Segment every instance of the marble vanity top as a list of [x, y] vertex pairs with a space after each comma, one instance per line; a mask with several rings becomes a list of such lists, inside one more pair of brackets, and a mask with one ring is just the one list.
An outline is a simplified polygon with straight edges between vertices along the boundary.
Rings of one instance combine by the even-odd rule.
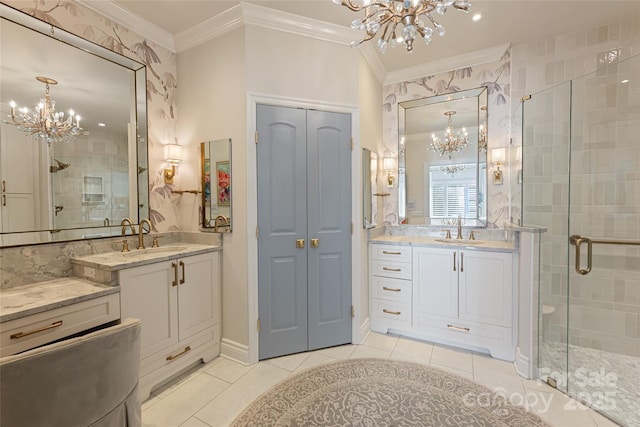
[[120, 286], [108, 286], [83, 279], [72, 277], [68, 277], [0, 290], [0, 322], [12, 320], [99, 297], [120, 292]]
[[181, 242], [158, 246], [158, 248], [132, 249], [128, 252], [109, 252], [71, 258], [71, 263], [75, 265], [109, 271], [113, 272], [119, 270], [157, 262], [165, 261], [182, 257], [221, 250], [222, 246], [218, 246]]
[[515, 251], [515, 243], [512, 241], [496, 240], [472, 240], [464, 239], [459, 241], [454, 238], [450, 239], [444, 239], [441, 237], [417, 236], [389, 235], [380, 235], [370, 239], [370, 243], [391, 244], [413, 246], [421, 246], [454, 247], [463, 247], [467, 249], [508, 252]]

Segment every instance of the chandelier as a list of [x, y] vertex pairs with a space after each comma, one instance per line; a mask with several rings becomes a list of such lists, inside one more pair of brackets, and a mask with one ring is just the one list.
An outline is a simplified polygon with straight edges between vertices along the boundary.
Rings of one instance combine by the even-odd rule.
[[[355, 47], [366, 41], [373, 39], [380, 29], [384, 29], [376, 45], [380, 53], [384, 53], [389, 45], [394, 47], [402, 42], [410, 53], [413, 49], [413, 43], [420, 36], [427, 46], [431, 44], [434, 31], [440, 36], [445, 36], [445, 28], [433, 18], [432, 11], [444, 16], [449, 7], [466, 12], [472, 11], [469, 0], [333, 0], [335, 4], [343, 5], [355, 12], [364, 11], [364, 17], [353, 21], [351, 25], [353, 29], [366, 31], [367, 35], [361, 40], [352, 42], [351, 46]], [[432, 25], [427, 26], [427, 21]]]
[[45, 97], [39, 101], [39, 102], [32, 111], [26, 107], [18, 109], [18, 114], [16, 114], [16, 103], [11, 100], [11, 119], [18, 129], [43, 140], [50, 144], [53, 142], [68, 142], [76, 137], [82, 130], [79, 124], [81, 118], [70, 109], [69, 114], [65, 119], [64, 112], [55, 112], [55, 101], [51, 100], [49, 93], [49, 85], [56, 85], [57, 81], [47, 77], [37, 76], [36, 80], [45, 84]]
[[480, 109], [485, 112], [484, 123], [480, 125], [479, 130], [478, 143], [478, 147], [479, 151], [487, 153], [488, 137], [488, 121], [487, 106], [482, 106]]
[[466, 129], [462, 127], [462, 130], [454, 130], [452, 123], [452, 116], [457, 112], [453, 111], [448, 111], [443, 114], [448, 115], [448, 124], [447, 128], [444, 132], [443, 138], [438, 137], [432, 133], [431, 150], [442, 156], [446, 154], [451, 160], [453, 154], [461, 151], [468, 146], [468, 142]]
[[454, 165], [441, 165], [440, 167], [440, 171], [446, 174], [450, 174], [453, 176], [452, 177], [456, 174], [461, 172], [465, 169], [465, 165], [463, 164], [456, 164]]

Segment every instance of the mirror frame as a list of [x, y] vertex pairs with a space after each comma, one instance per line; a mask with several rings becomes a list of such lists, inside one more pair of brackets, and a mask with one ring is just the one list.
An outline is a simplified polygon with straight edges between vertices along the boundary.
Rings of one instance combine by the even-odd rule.
[[[232, 138], [217, 139], [200, 143], [200, 173], [202, 193], [201, 204], [202, 208], [201, 227], [204, 231], [225, 232], [231, 233], [233, 228], [233, 180], [232, 173], [233, 169], [232, 162]], [[211, 158], [207, 153], [207, 144], [210, 148], [210, 152], [214, 150], [216, 145], [227, 143], [228, 160], [221, 161], [228, 163], [229, 186], [229, 212], [227, 217], [217, 212], [218, 215], [214, 218], [213, 213], [208, 211], [207, 206], [212, 204], [207, 199], [207, 194], [212, 198], [214, 194], [211, 179], [213, 175], [211, 168], [212, 163], [210, 160], [207, 171], [207, 165], [206, 160]], [[220, 163], [219, 161], [212, 164]]]
[[[428, 223], [420, 224], [406, 224], [402, 222], [407, 220], [405, 205], [405, 216], [400, 215], [401, 210], [400, 205], [401, 196], [400, 185], [405, 185], [405, 200], [407, 199], [406, 194], [406, 177], [405, 148], [400, 146], [404, 144], [406, 129], [406, 110], [411, 108], [428, 106], [446, 102], [461, 100], [474, 97], [478, 99], [477, 116], [477, 128], [481, 125], [485, 117], [483, 116], [488, 116], [488, 89], [485, 85], [481, 87], [429, 97], [411, 100], [398, 103], [398, 175], [405, 175], [399, 180], [398, 197], [397, 201], [398, 205], [398, 216], [400, 224], [406, 225], [429, 226], [439, 226], [444, 224], [436, 224], [430, 219]], [[479, 149], [476, 158], [476, 186], [479, 187], [480, 183], [484, 181], [484, 186], [485, 190], [482, 198], [484, 213], [484, 217], [479, 216], [480, 209], [478, 205], [476, 211], [477, 212], [476, 218], [463, 218], [468, 226], [487, 227], [487, 221], [488, 205], [487, 201], [488, 181], [487, 155], [485, 151], [485, 162], [480, 162], [480, 153]], [[479, 179], [481, 171], [484, 171], [484, 180]], [[481, 109], [482, 105], [487, 107], [486, 113]], [[478, 195], [477, 203], [481, 203], [481, 197]], [[487, 129], [487, 139], [489, 139], [489, 129]], [[486, 97], [483, 101], [479, 101], [482, 96]], [[477, 139], [475, 145], [478, 146]]]
[[[134, 75], [134, 86], [131, 102], [135, 104], [136, 117], [135, 148], [136, 162], [130, 162], [129, 167], [130, 178], [129, 183], [130, 212], [137, 210], [138, 218], [130, 218], [137, 224], [141, 218], [148, 218], [150, 213], [149, 200], [149, 167], [148, 152], [147, 87], [146, 68], [144, 64], [115, 52], [48, 23], [5, 4], [0, 2], [0, 20], [6, 20], [83, 51], [89, 55], [93, 55], [133, 71]], [[120, 235], [121, 229], [119, 224], [103, 226], [56, 229], [48, 229], [14, 232], [0, 233], [0, 247], [18, 246], [29, 244], [50, 243], [108, 237]], [[129, 149], [133, 152], [131, 144], [133, 137], [130, 131]], [[7, 236], [9, 241], [6, 245], [3, 236]]]
[[362, 148], [362, 178], [363, 200], [363, 228], [366, 229], [374, 228], [376, 225], [375, 217], [377, 209], [375, 194], [377, 191], [376, 181], [377, 177], [377, 154], [366, 148]]

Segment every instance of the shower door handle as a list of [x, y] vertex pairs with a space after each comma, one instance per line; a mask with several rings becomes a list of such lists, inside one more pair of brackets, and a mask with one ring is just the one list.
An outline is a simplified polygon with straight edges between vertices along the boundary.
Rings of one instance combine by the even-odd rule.
[[[575, 254], [575, 271], [580, 275], [586, 275], [590, 273], [592, 268], [592, 241], [587, 238], [575, 235], [570, 237], [570, 243], [575, 245], [576, 249]], [[581, 243], [587, 243], [587, 270], [581, 268]]]
[[[592, 268], [592, 244], [623, 245], [640, 246], [640, 241], [624, 240], [592, 239], [578, 235], [573, 235], [569, 237], [570, 244], [577, 246], [576, 247], [576, 252], [575, 271], [581, 275], [586, 275], [590, 273]], [[580, 248], [582, 243], [587, 243], [587, 269], [582, 269], [580, 263], [581, 250]]]

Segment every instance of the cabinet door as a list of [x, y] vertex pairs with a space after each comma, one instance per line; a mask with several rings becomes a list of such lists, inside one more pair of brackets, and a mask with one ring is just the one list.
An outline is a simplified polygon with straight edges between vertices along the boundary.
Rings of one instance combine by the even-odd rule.
[[178, 302], [179, 320], [178, 318], [179, 338], [182, 340], [213, 325], [219, 321], [220, 314], [216, 307], [216, 301], [220, 300], [219, 267], [219, 252], [213, 252], [204, 254], [186, 257], [178, 261], [179, 271]]
[[414, 313], [419, 312], [446, 316], [454, 318], [458, 318], [458, 256], [457, 251], [449, 249], [423, 248], [413, 248], [413, 305]]
[[[141, 360], [178, 342], [177, 283], [174, 287], [175, 271], [171, 261], [166, 261], [127, 269], [120, 271], [119, 275], [121, 290], [121, 308], [122, 318], [131, 317], [140, 319], [142, 324], [141, 335]], [[177, 260], [172, 262], [177, 264]]]
[[460, 296], [460, 319], [475, 321], [499, 326], [512, 327], [512, 307], [513, 303], [512, 296], [512, 254], [507, 253], [472, 251], [460, 251], [460, 274], [459, 278]]

